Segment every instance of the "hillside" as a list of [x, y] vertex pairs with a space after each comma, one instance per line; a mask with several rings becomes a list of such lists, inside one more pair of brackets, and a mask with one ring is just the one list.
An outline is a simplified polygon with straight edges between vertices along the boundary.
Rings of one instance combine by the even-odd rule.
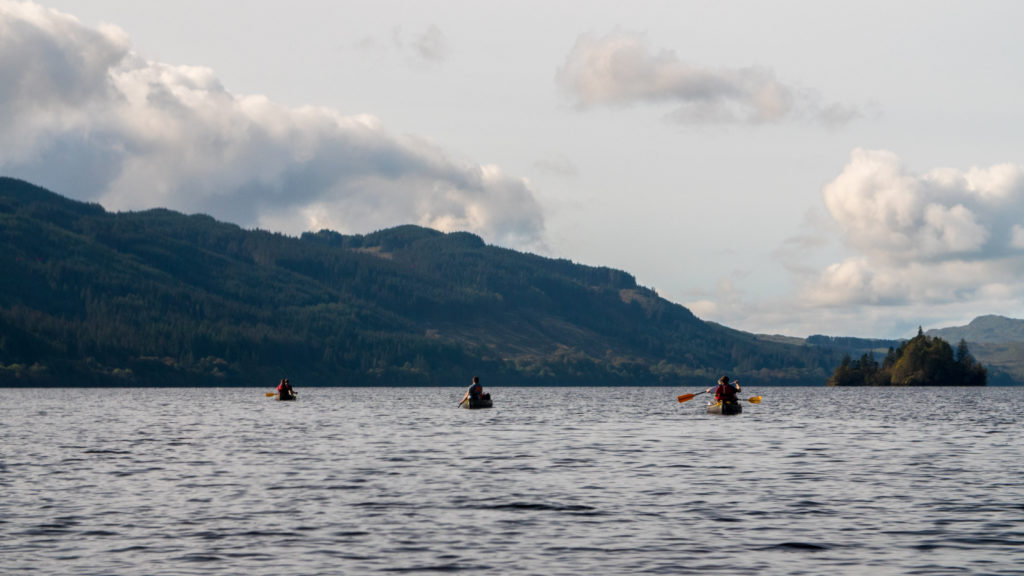
[[1013, 342], [1024, 342], [1024, 320], [1015, 319], [993, 315], [979, 316], [965, 326], [926, 330], [927, 335], [940, 337], [948, 341], [958, 341], [962, 339], [970, 343], [982, 343], [1003, 344]]
[[990, 382], [1001, 384], [1024, 384], [1024, 320], [991, 315], [977, 317], [965, 326], [928, 330], [926, 334], [940, 337], [952, 342], [966, 341], [975, 357], [990, 368]]
[[0, 264], [6, 272], [0, 280], [0, 385], [268, 385], [287, 374], [296, 385], [462, 385], [476, 373], [488, 384], [531, 385], [707, 384], [724, 373], [758, 384], [822, 384], [840, 359], [832, 349], [769, 340], [698, 319], [685, 308], [666, 301], [620, 270], [586, 266], [490, 246], [474, 235], [405, 226], [364, 235], [343, 235], [327, 230], [295, 238], [160, 209], [112, 214], [97, 205], [73, 201], [22, 181], [0, 178]]

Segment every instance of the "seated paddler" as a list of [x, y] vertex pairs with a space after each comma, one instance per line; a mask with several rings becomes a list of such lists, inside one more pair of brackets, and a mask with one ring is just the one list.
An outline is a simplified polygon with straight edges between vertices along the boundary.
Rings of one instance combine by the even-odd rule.
[[279, 397], [283, 399], [292, 397], [295, 394], [290, 384], [289, 380], [286, 378], [281, 380], [280, 384], [278, 385], [277, 390]]
[[[714, 390], [716, 401], [727, 403], [735, 403], [738, 401], [737, 394], [741, 389], [738, 380], [731, 382], [728, 376], [724, 375], [719, 379], [717, 387]], [[709, 388], [705, 392], [709, 393], [713, 390]]]
[[482, 386], [479, 382], [479, 377], [474, 375], [471, 386], [468, 389], [463, 400], [464, 402], [468, 400], [471, 406], [483, 397], [483, 391]]

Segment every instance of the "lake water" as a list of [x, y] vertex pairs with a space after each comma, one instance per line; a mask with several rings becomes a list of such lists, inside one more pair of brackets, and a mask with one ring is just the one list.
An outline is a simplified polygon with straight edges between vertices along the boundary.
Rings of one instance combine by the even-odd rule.
[[0, 390], [4, 442], [0, 446], [0, 574], [343, 574], [456, 572], [482, 574], [1024, 574], [1024, 388], [903, 389], [748, 388], [742, 396], [763, 395], [762, 404], [746, 404], [742, 416], [705, 415], [702, 396], [680, 405], [675, 398], [693, 388], [493, 388], [494, 409], [458, 410], [462, 388], [382, 389], [298, 388], [298, 402], [278, 402], [265, 398], [266, 389]]

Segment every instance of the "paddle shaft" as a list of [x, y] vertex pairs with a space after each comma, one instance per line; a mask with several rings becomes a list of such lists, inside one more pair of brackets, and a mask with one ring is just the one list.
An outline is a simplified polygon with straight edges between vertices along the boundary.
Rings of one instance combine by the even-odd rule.
[[[706, 391], [695, 394], [686, 394], [678, 396], [677, 399], [679, 403], [687, 402], [695, 397], [708, 392]], [[761, 402], [762, 396], [755, 396], [744, 400], [757, 404]]]
[[679, 403], [687, 402], [697, 396], [707, 393], [707, 390], [694, 394], [686, 394], [678, 396], [677, 399]]

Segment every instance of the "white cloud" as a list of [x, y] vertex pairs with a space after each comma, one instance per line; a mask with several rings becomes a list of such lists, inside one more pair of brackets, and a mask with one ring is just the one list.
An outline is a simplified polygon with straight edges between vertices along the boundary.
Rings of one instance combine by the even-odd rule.
[[[805, 225], [808, 231], [790, 239], [775, 254], [791, 273], [796, 284], [795, 297], [784, 296], [769, 302], [753, 302], [720, 285], [713, 301], [694, 302], [710, 319], [727, 325], [760, 326], [768, 330], [799, 336], [822, 332], [822, 326], [843, 326], [831, 334], [861, 336], [912, 335], [918, 325], [928, 328], [964, 324], [981, 312], [1020, 313], [1024, 299], [1024, 190], [1024, 165], [1006, 164], [966, 169], [940, 168], [921, 174], [910, 171], [896, 154], [886, 151], [855, 149], [843, 170], [821, 190], [827, 218], [812, 214]], [[818, 251], [827, 247], [826, 224], [846, 255], [814, 268]]]
[[440, 29], [436, 25], [432, 25], [420, 35], [414, 39], [413, 46], [419, 57], [427, 61], [434, 62], [442, 62], [447, 58], [449, 49], [446, 38]]
[[921, 200], [916, 181], [902, 173], [898, 158], [892, 153], [856, 150], [850, 163], [839, 176], [825, 187], [823, 194], [827, 209], [850, 245], [862, 250], [874, 248], [889, 253], [908, 250], [911, 244], [906, 232], [913, 224], [914, 215], [920, 208]]
[[849, 165], [822, 190], [825, 204], [838, 232], [853, 256], [829, 266], [805, 286], [801, 299], [807, 313], [826, 308], [847, 308], [875, 318], [881, 309], [896, 317], [909, 317], [916, 313], [918, 322], [963, 306], [1019, 300], [1024, 296], [1024, 234], [1019, 223], [1024, 215], [1024, 167], [1005, 163], [988, 168], [974, 167], [966, 171], [942, 167], [920, 175], [910, 172], [896, 155], [888, 151], [853, 150]]
[[449, 58], [451, 50], [447, 37], [437, 25], [432, 24], [422, 31], [411, 35], [400, 27], [393, 28], [387, 38], [372, 36], [365, 36], [352, 46], [361, 53], [385, 56], [397, 54], [411, 65], [438, 64], [445, 62]]
[[920, 236], [922, 245], [921, 249], [924, 254], [970, 253], [981, 249], [987, 239], [988, 231], [978, 223], [976, 215], [959, 203], [951, 208], [938, 204], [930, 204], [924, 209], [923, 224]]
[[786, 84], [777, 79], [773, 71], [763, 67], [712, 69], [685, 62], [669, 49], [653, 53], [642, 36], [624, 32], [616, 32], [600, 37], [586, 34], [579, 37], [555, 78], [562, 90], [575, 99], [578, 107], [584, 109], [596, 106], [623, 106], [641, 103], [666, 103], [677, 107], [668, 115], [671, 120], [682, 123], [768, 123], [805, 117], [833, 127], [844, 124], [861, 115], [855, 107], [837, 104], [820, 105], [813, 93]]
[[[153, 62], [133, 52], [126, 35], [114, 27], [89, 28], [71, 16], [28, 3], [0, 2], [0, 171], [22, 177], [72, 197], [99, 201], [111, 210], [140, 209], [161, 206], [189, 212], [200, 211], [247, 226], [261, 225], [293, 233], [326, 226], [351, 233], [410, 223], [473, 231], [493, 242], [523, 248], [540, 247], [543, 224], [540, 208], [528, 184], [495, 168], [452, 157], [437, 144], [424, 139], [392, 135], [373, 116], [346, 116], [334, 110], [320, 107], [288, 108], [257, 95], [235, 95], [223, 87], [212, 69]], [[418, 47], [427, 55], [440, 55], [444, 37], [428, 33]]]
[[877, 264], [896, 265], [925, 260], [937, 261], [985, 259], [1004, 255], [1018, 249], [1013, 240], [1014, 227], [1024, 214], [1024, 167], [1005, 164], [986, 169], [976, 167], [964, 172], [948, 168], [937, 169], [923, 175], [911, 174], [894, 153], [857, 149], [852, 152], [850, 162], [836, 178], [823, 188], [823, 197], [828, 211], [847, 245]]

